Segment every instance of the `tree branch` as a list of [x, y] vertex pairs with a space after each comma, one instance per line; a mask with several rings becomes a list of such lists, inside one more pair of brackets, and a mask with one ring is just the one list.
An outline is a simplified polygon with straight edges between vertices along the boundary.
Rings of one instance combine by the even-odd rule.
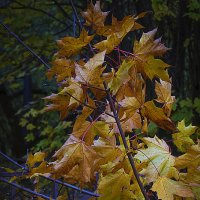
[[2, 25], [4, 29], [8, 31], [10, 35], [11, 35], [21, 44], [35, 57], [48, 69], [51, 67], [39, 56], [27, 45], [19, 38], [19, 36], [14, 33], [11, 29], [0, 20], [0, 24]]
[[118, 116], [114, 103], [112, 97], [108, 88], [106, 82], [103, 83], [107, 94], [107, 98], [109, 102], [110, 106], [111, 109], [114, 115], [115, 120], [117, 124], [117, 126], [119, 130], [120, 135], [122, 139], [123, 143], [124, 146], [130, 163], [136, 179], [143, 195], [145, 199], [146, 200], [148, 200], [149, 199], [146, 193], [143, 185], [140, 179], [139, 174], [136, 169], [135, 164], [133, 158], [131, 154], [132, 154], [129, 150], [129, 148], [126, 140], [125, 135], [122, 129], [119, 117]]

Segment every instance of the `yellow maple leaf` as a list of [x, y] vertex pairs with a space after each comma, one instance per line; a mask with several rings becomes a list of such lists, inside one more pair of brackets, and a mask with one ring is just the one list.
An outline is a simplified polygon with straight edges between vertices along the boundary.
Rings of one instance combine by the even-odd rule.
[[144, 104], [142, 109], [141, 111], [143, 116], [146, 117], [155, 123], [160, 127], [163, 129], [168, 130], [175, 131], [176, 129], [175, 125], [174, 124], [165, 114], [162, 108], [160, 108], [156, 107], [153, 101], [149, 101]]
[[141, 161], [141, 163], [148, 163], [148, 166], [141, 171], [140, 173], [145, 175], [145, 179], [146, 179], [148, 183], [155, 181], [159, 176], [167, 176], [173, 166], [174, 166], [175, 158], [176, 157], [172, 156], [169, 148], [165, 141], [161, 139], [161, 140], [156, 136], [153, 138], [145, 137], [141, 140], [147, 145], [147, 149], [140, 149], [137, 154], [133, 157]]
[[155, 84], [155, 90], [157, 97], [158, 98], [154, 100], [160, 103], [161, 103], [165, 104], [163, 105], [164, 111], [167, 115], [168, 116], [170, 116], [171, 111], [173, 103], [174, 103], [175, 99], [175, 97], [173, 96], [171, 96], [171, 83], [164, 81], [160, 80], [160, 83], [156, 81]]
[[192, 191], [189, 186], [181, 182], [175, 181], [163, 176], [161, 177], [159, 177], [153, 185], [152, 188], [152, 190], [157, 192], [158, 198], [164, 200], [174, 200], [174, 195], [176, 195], [182, 197], [194, 197], [194, 195]]
[[64, 89], [63, 89], [58, 93], [61, 95], [70, 95], [70, 100], [68, 106], [70, 106], [74, 104], [78, 105], [77, 106], [81, 104], [82, 101], [83, 103], [84, 92], [83, 94], [83, 89], [82, 89], [80, 84], [78, 83], [73, 79], [69, 80], [68, 81], [69, 86], [68, 87], [64, 87]]
[[56, 77], [56, 81], [59, 82], [60, 82], [67, 78], [72, 76], [73, 74], [74, 76], [75, 68], [74, 62], [68, 59], [62, 58], [58, 58], [56, 59], [52, 62], [52, 64], [53, 66], [48, 70], [46, 74], [47, 74], [48, 79], [50, 79], [54, 76]]
[[44, 110], [45, 111], [59, 111], [60, 113], [60, 117], [62, 121], [67, 115], [68, 111], [67, 109], [69, 104], [70, 98], [69, 94], [68, 96], [56, 94], [51, 94], [51, 95], [44, 98], [46, 100], [52, 102], [52, 103], [47, 105]]
[[41, 174], [44, 174], [52, 172], [52, 165], [49, 164], [44, 160], [46, 156], [47, 155], [43, 152], [39, 151], [34, 154], [30, 153], [28, 156], [26, 163], [28, 165], [29, 171], [28, 175], [26, 176], [30, 177], [37, 176]]
[[170, 82], [169, 76], [167, 71], [165, 70], [171, 65], [169, 65], [161, 60], [160, 59], [156, 59], [152, 56], [150, 56], [145, 59], [146, 60], [142, 60], [138, 57], [136, 57], [136, 64], [138, 71], [146, 75], [151, 80], [156, 77], [162, 79], [163, 81], [167, 81]]
[[185, 121], [183, 120], [180, 122], [178, 122], [178, 127], [177, 127], [179, 131], [178, 133], [175, 133], [172, 135], [174, 144], [176, 145], [178, 149], [182, 152], [186, 152], [186, 151], [190, 146], [194, 144], [194, 141], [189, 137], [195, 132], [197, 128], [196, 126], [192, 126], [191, 123], [189, 126], [185, 126]]
[[88, 6], [87, 10], [85, 12], [81, 12], [81, 13], [83, 17], [86, 21], [85, 25], [88, 26], [92, 26], [93, 29], [98, 29], [96, 28], [102, 27], [104, 26], [104, 22], [109, 12], [102, 12], [100, 6], [100, 1], [96, 1], [95, 5], [93, 5], [92, 0]]
[[115, 74], [113, 78], [109, 84], [108, 85], [108, 86], [114, 95], [115, 94], [116, 94], [120, 87], [128, 81], [130, 77], [128, 73], [130, 68], [133, 66], [133, 62], [132, 61], [128, 61], [124, 60], [122, 64], [120, 66], [118, 70]]
[[30, 168], [35, 166], [36, 163], [44, 161], [44, 159], [46, 156], [47, 155], [43, 152], [39, 151], [40, 152], [36, 152], [34, 155], [31, 153], [29, 154], [27, 159], [26, 163]]
[[137, 99], [134, 97], [126, 97], [120, 102], [119, 103], [122, 107], [124, 112], [125, 112], [127, 118], [128, 118], [132, 117], [135, 113], [140, 107], [141, 106]]
[[79, 65], [80, 64], [75, 64], [76, 66], [75, 71], [76, 75], [75, 80], [81, 83], [93, 85], [98, 85], [102, 84], [103, 80], [102, 75], [101, 77], [103, 70], [104, 72], [105, 67], [100, 66], [103, 64], [105, 55], [105, 51], [103, 52], [101, 52], [95, 55], [83, 66]]
[[181, 169], [187, 169], [187, 173], [181, 173], [180, 178], [182, 181], [190, 185], [197, 200], [198, 198], [199, 200], [199, 195], [200, 179], [200, 148], [199, 144], [195, 145], [192, 145], [189, 149], [188, 148], [186, 153], [176, 158], [175, 163], [175, 167], [180, 170]]
[[75, 55], [84, 47], [89, 44], [92, 39], [93, 39], [94, 35], [90, 36], [89, 37], [85, 29], [83, 29], [80, 34], [80, 36], [79, 38], [69, 37], [65, 37], [60, 40], [57, 41], [58, 45], [60, 48], [59, 52], [58, 50], [58, 55], [63, 57], [69, 57]]
[[116, 33], [112, 33], [114, 34], [109, 35], [106, 40], [104, 40], [94, 45], [95, 48], [101, 51], [105, 51], [105, 49], [107, 54], [108, 54], [113, 51], [114, 48], [120, 44], [121, 40], [121, 39], [117, 37]]
[[91, 147], [86, 145], [82, 140], [80, 140], [72, 135], [71, 135], [67, 141], [65, 143], [54, 155], [55, 159], [56, 157], [57, 159], [54, 163], [53, 167], [57, 176], [61, 176], [66, 175], [75, 167], [77, 166], [82, 176], [80, 178], [79, 183], [81, 187], [85, 184], [89, 183], [90, 181], [94, 176], [94, 163], [97, 158], [98, 160], [98, 156], [97, 154]]
[[97, 28], [96, 33], [103, 36], [108, 37], [108, 36], [113, 34], [116, 33], [117, 37], [122, 39], [127, 33], [134, 30], [143, 28], [144, 27], [134, 21], [138, 19], [137, 17], [133, 18], [132, 16], [125, 16], [121, 21], [116, 19], [113, 15], [112, 17], [112, 24]]
[[142, 37], [141, 37], [139, 42], [137, 41], [135, 41], [133, 51], [135, 55], [140, 56], [140, 57], [145, 56], [145, 57], [150, 55], [155, 56], [162, 56], [170, 48], [165, 47], [164, 44], [161, 43], [161, 38], [154, 40], [155, 35], [157, 31], [157, 29], [155, 29], [146, 33], [143, 33]]
[[[97, 192], [101, 195], [99, 198], [99, 200], [119, 200], [124, 199], [122, 198], [126, 196], [126, 197], [129, 196], [128, 200], [129, 199], [131, 199], [130, 196], [134, 197], [134, 196], [133, 192], [131, 195], [130, 186], [130, 177], [129, 175], [125, 173], [124, 169], [121, 169], [117, 171], [118, 172], [107, 174], [106, 176], [102, 176], [101, 174], [98, 184]], [[125, 199], [127, 199], [128, 198], [124, 198]]]

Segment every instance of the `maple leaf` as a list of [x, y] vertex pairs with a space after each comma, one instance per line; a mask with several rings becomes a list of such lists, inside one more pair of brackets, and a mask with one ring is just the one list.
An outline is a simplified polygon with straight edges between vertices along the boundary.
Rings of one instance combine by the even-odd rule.
[[69, 80], [68, 81], [69, 86], [67, 87], [63, 87], [65, 88], [58, 93], [61, 95], [70, 95], [70, 100], [68, 106], [70, 106], [76, 104], [77, 106], [80, 105], [83, 100], [84, 95], [83, 93], [83, 89], [82, 89], [80, 84], [78, 83], [73, 79]]
[[141, 106], [137, 99], [134, 97], [125, 97], [125, 99], [124, 99], [120, 102], [119, 102], [122, 107], [124, 112], [125, 112], [127, 118], [128, 118], [132, 117], [135, 113], [140, 107]]
[[59, 58], [58, 60], [58, 58], [52, 62], [52, 68], [48, 70], [46, 74], [47, 74], [48, 79], [50, 79], [54, 76], [56, 77], [56, 81], [59, 82], [60, 82], [67, 78], [72, 76], [73, 74], [74, 76], [75, 68], [74, 62], [68, 59], [63, 58]]
[[172, 180], [166, 177], [159, 177], [153, 185], [152, 188], [152, 190], [157, 192], [158, 198], [164, 200], [174, 200], [174, 195], [176, 195], [182, 197], [194, 197], [194, 196], [191, 189], [185, 184], [184, 183]]
[[131, 16], [125, 16], [121, 21], [116, 19], [113, 15], [112, 18], [112, 24], [97, 28], [96, 32], [99, 36], [100, 35], [107, 37], [115, 33], [117, 37], [121, 39], [122, 40], [128, 32], [133, 31], [133, 30], [142, 28], [144, 27], [134, 21], [136, 21], [136, 18], [134, 18]]
[[78, 139], [72, 135], [69, 138], [61, 148], [55, 153], [53, 157], [57, 158], [57, 159], [54, 163], [53, 169], [54, 167], [55, 172], [58, 176], [67, 175], [73, 168], [77, 166], [82, 176], [80, 176], [79, 184], [82, 186], [86, 183], [89, 183], [92, 177], [93, 179], [94, 175], [94, 162], [98, 157], [97, 153], [89, 146], [86, 145], [83, 141]]
[[148, 146], [146, 149], [140, 149], [134, 158], [138, 159], [139, 160], [143, 163], [148, 163], [148, 166], [139, 173], [144, 174], [146, 179], [148, 183], [155, 181], [159, 176], [167, 176], [171, 169], [174, 165], [175, 159], [175, 157], [171, 155], [170, 149], [164, 140], [160, 140], [156, 135], [153, 139], [148, 137], [142, 138], [143, 142]]
[[70, 97], [68, 94], [68, 96], [56, 94], [51, 94], [51, 95], [44, 98], [45, 100], [50, 101], [53, 103], [48, 105], [47, 105], [45, 109], [43, 110], [46, 111], [53, 111], [55, 110], [60, 112], [60, 117], [62, 121], [67, 115], [68, 111], [67, 109], [70, 101]]
[[196, 126], [192, 126], [190, 123], [190, 125], [186, 127], [185, 125], [185, 121], [183, 119], [182, 121], [178, 123], [178, 128], [179, 132], [172, 135], [174, 144], [176, 145], [178, 149], [182, 152], [186, 152], [186, 151], [190, 146], [194, 144], [194, 141], [190, 138], [190, 134], [191, 135], [195, 132], [197, 128]]
[[88, 6], [87, 10], [85, 12], [81, 12], [81, 13], [83, 17], [86, 21], [85, 25], [88, 26], [92, 26], [93, 29], [98, 29], [96, 28], [102, 27], [104, 26], [104, 22], [109, 12], [102, 12], [100, 6], [100, 1], [96, 1], [95, 5], [93, 5], [92, 0]]
[[123, 100], [126, 97], [135, 97], [140, 104], [143, 105], [145, 100], [145, 93], [146, 89], [144, 81], [140, 73], [137, 73], [135, 67], [131, 67], [129, 70], [129, 72], [130, 80], [121, 86], [118, 91], [116, 95], [116, 99], [119, 101]]
[[122, 39], [118, 38], [116, 34], [114, 33], [110, 35], [109, 35], [106, 40], [104, 40], [94, 45], [95, 48], [101, 51], [107, 50], [106, 51], [107, 55], [108, 54], [113, 51], [114, 48], [120, 44], [121, 40]]
[[92, 39], [93, 39], [94, 35], [90, 36], [89, 37], [85, 29], [83, 29], [80, 34], [80, 36], [79, 38], [69, 37], [65, 37], [60, 40], [57, 41], [58, 45], [60, 48], [59, 52], [58, 50], [58, 55], [61, 56], [69, 57], [73, 55], [75, 55], [84, 47], [89, 44]]
[[160, 80], [160, 83], [156, 81], [155, 84], [155, 90], [157, 97], [158, 98], [154, 100], [160, 103], [163, 103], [164, 104], [163, 109], [164, 107], [164, 112], [168, 115], [166, 116], [170, 116], [171, 111], [173, 103], [174, 103], [175, 99], [175, 97], [173, 96], [171, 96], [171, 83], [164, 81]]
[[163, 129], [168, 130], [175, 131], [176, 129], [175, 125], [174, 124], [165, 114], [162, 108], [160, 108], [156, 107], [153, 101], [149, 101], [144, 104], [142, 109], [141, 111], [143, 116], [146, 117], [155, 123], [160, 127]]
[[199, 198], [199, 194], [200, 178], [200, 148], [199, 144], [196, 145], [192, 145], [189, 149], [188, 148], [186, 153], [176, 158], [175, 163], [175, 167], [180, 170], [181, 169], [187, 169], [187, 173], [181, 173], [180, 176], [180, 180], [190, 185], [197, 200]]
[[27, 159], [26, 164], [27, 164], [29, 169], [29, 173], [28, 173], [27, 177], [31, 177], [36, 176], [40, 174], [44, 174], [52, 172], [52, 165], [50, 165], [44, 160], [46, 156], [47, 155], [43, 152], [39, 151], [38, 153], [37, 151], [34, 155], [31, 153], [29, 154]]
[[[121, 169], [117, 171], [118, 172], [107, 174], [106, 176], [102, 176], [101, 174], [100, 179], [98, 185], [97, 191], [101, 196], [98, 198], [101, 200], [108, 199], [113, 200], [111, 199], [119, 200], [123, 199], [123, 196], [126, 196], [126, 193], [131, 191], [129, 190], [130, 186], [130, 177], [129, 175], [125, 173], [124, 169]], [[130, 192], [128, 196], [130, 197]], [[133, 193], [132, 196], [133, 198]]]
[[126, 34], [131, 31], [135, 23], [135, 19], [131, 16], [126, 16], [120, 21], [119, 21], [114, 17], [112, 17], [112, 25], [111, 27], [112, 33], [116, 33], [117, 37], [121, 39], [124, 37], [125, 37]]
[[[75, 123], [72, 134], [76, 137], [81, 139], [85, 141], [86, 143], [90, 145], [93, 144], [95, 136], [99, 136], [103, 138], [109, 139], [112, 135], [112, 133], [110, 129], [109, 125], [102, 121], [92, 122], [85, 121], [80, 125], [79, 123], [78, 125]], [[77, 122], [80, 123], [80, 121]]]
[[143, 73], [152, 80], [152, 79], [156, 77], [162, 79], [163, 81], [167, 81], [170, 82], [169, 76], [166, 70], [170, 65], [169, 65], [161, 60], [160, 59], [156, 59], [152, 56], [150, 56], [145, 59], [146, 60], [141, 60], [140, 57], [136, 57], [136, 64], [138, 71], [139, 72]]
[[141, 56], [145, 56], [145, 57], [150, 55], [155, 56], [162, 56], [170, 48], [165, 47], [164, 44], [161, 43], [161, 38], [154, 40], [155, 35], [157, 31], [157, 29], [155, 29], [146, 33], [143, 33], [141, 39], [140, 37], [140, 41], [135, 41], [133, 50], [134, 54]]
[[[142, 122], [141, 117], [139, 113], [135, 112], [130, 118], [129, 116], [127, 120], [126, 117], [127, 119], [126, 115], [121, 118], [121, 125], [124, 132], [133, 132], [134, 129], [141, 129], [142, 127]], [[114, 126], [114, 131], [115, 133], [119, 133], [119, 130], [116, 124]]]
[[97, 54], [92, 58], [83, 66], [81, 66], [77, 64], [76, 65], [75, 71], [76, 75], [75, 80], [85, 84], [98, 85], [102, 84], [103, 80], [103, 79], [101, 76], [101, 75], [105, 68], [105, 67], [100, 66], [103, 64], [105, 55], [105, 51]]
[[133, 62], [132, 61], [128, 61], [128, 63], [125, 59], [122, 64], [120, 66], [118, 70], [115, 74], [113, 78], [109, 84], [108, 83], [108, 87], [109, 87], [113, 94], [116, 94], [120, 87], [128, 81], [130, 77], [128, 73], [130, 68], [133, 66]]
[[135, 22], [135, 19], [131, 16], [127, 16], [123, 18], [122, 21], [118, 21], [115, 17], [112, 17], [112, 25], [110, 25], [97, 29], [97, 34], [102, 35], [107, 37], [107, 39], [100, 42], [93, 46], [101, 51], [106, 50], [106, 53], [109, 54], [115, 47], [119, 45], [128, 32], [130, 32], [134, 26]]
[[29, 167], [30, 168], [34, 167], [36, 163], [38, 163], [43, 162], [45, 157], [46, 157], [46, 154], [44, 152], [38, 151], [40, 152], [36, 152], [34, 155], [31, 153], [29, 154], [27, 159], [26, 163]]
[[[96, 160], [95, 165], [96, 166], [95, 168], [99, 170], [100, 168], [101, 170], [102, 173], [102, 165], [105, 165], [109, 163], [107, 162], [112, 162], [121, 156], [123, 152], [122, 151], [117, 145], [116, 147], [116, 141], [113, 142], [113, 141], [103, 138], [99, 137], [98, 140], [95, 140], [93, 145], [92, 147], [98, 154], [100, 159]], [[113, 139], [115, 139], [114, 136]]]
[[199, 168], [200, 164], [200, 148], [199, 144], [196, 145], [192, 145], [189, 149], [188, 148], [186, 153], [176, 158], [175, 163], [175, 167], [179, 169], [182, 169], [187, 168], [189, 170], [190, 168], [192, 172], [194, 170], [198, 168]]

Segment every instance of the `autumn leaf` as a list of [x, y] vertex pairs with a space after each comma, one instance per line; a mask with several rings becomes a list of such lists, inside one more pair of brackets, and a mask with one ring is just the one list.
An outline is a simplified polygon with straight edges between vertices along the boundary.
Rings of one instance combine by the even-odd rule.
[[[132, 199], [130, 198], [130, 189], [129, 191], [130, 185], [130, 177], [128, 174], [127, 175], [123, 169], [121, 169], [117, 171], [118, 172], [107, 174], [106, 176], [102, 176], [101, 174], [98, 186], [97, 191], [101, 196], [98, 198], [101, 200], [107, 199], [108, 200], [119, 200], [123, 199], [123, 196], [127, 196], [126, 193], [129, 193], [128, 195], [129, 197], [128, 199]], [[133, 193], [132, 196], [133, 198]]]
[[183, 181], [191, 185], [192, 186], [194, 186], [198, 184], [200, 185], [200, 148], [199, 144], [196, 145], [192, 145], [189, 149], [188, 148], [186, 153], [176, 158], [175, 163], [175, 167], [180, 170], [180, 169], [184, 169], [187, 168], [187, 173], [184, 173]]
[[87, 69], [90, 70], [92, 70], [100, 66], [104, 63], [105, 53], [105, 51], [95, 54], [91, 59], [90, 57], [89, 61], [83, 66]]
[[96, 29], [100, 27], [103, 27], [104, 25], [105, 20], [109, 12], [102, 12], [100, 6], [100, 1], [96, 1], [95, 5], [93, 5], [92, 0], [88, 6], [87, 10], [85, 12], [81, 12], [81, 13], [83, 17], [86, 21], [85, 25], [88, 26], [92, 26], [93, 29]]
[[194, 196], [190, 187], [185, 184], [181, 182], [175, 181], [163, 176], [161, 177], [159, 177], [153, 185], [152, 188], [152, 190], [157, 192], [158, 198], [164, 200], [174, 200], [174, 195], [176, 195], [182, 197], [194, 197]]
[[132, 17], [133, 16], [125, 16], [121, 21], [116, 19], [113, 15], [112, 18], [112, 24], [97, 28], [96, 31], [97, 34], [103, 36], [108, 37], [109, 35], [116, 34], [117, 37], [122, 40], [126, 35], [128, 33], [133, 30], [142, 28], [144, 27], [134, 21], [138, 20], [137, 19]]
[[74, 62], [68, 59], [62, 58], [58, 58], [52, 62], [52, 67], [48, 70], [46, 74], [47, 74], [48, 79], [50, 79], [54, 76], [56, 77], [56, 81], [59, 82], [60, 82], [73, 75], [74, 75], [75, 69], [75, 67]]
[[175, 125], [174, 124], [165, 114], [162, 108], [160, 108], [156, 107], [153, 101], [149, 101], [145, 103], [141, 111], [143, 116], [147, 117], [147, 118], [155, 123], [160, 127], [163, 129], [168, 130], [175, 131], [176, 129]]
[[161, 103], [165, 104], [163, 105], [164, 111], [167, 116], [170, 116], [171, 111], [173, 103], [174, 103], [175, 99], [175, 97], [173, 96], [171, 96], [171, 83], [164, 81], [160, 80], [160, 83], [156, 81], [155, 84], [155, 90], [157, 97], [158, 98], [154, 100], [160, 103]]
[[65, 143], [54, 155], [55, 159], [56, 157], [58, 159], [54, 162], [54, 166], [55, 173], [59, 176], [67, 175], [73, 168], [77, 166], [79, 170], [79, 171], [82, 175], [80, 178], [79, 183], [82, 187], [84, 183], [85, 184], [89, 183], [90, 181], [94, 176], [94, 161], [98, 158], [96, 153], [91, 147], [86, 145], [83, 141], [78, 139], [72, 135], [71, 135], [67, 141]]
[[27, 175], [25, 176], [28, 177], [32, 177], [37, 176], [41, 174], [51, 173], [52, 171], [52, 165], [47, 163], [44, 159], [45, 159], [46, 155], [45, 153], [40, 151], [41, 152], [37, 152], [34, 154], [30, 153], [28, 156], [26, 163], [29, 169], [29, 171]]
[[[132, 117], [127, 118], [125, 114], [125, 116], [122, 116], [121, 121], [121, 125], [124, 133], [125, 132], [133, 132], [134, 129], [142, 129], [142, 121], [141, 117], [139, 113], [135, 112], [136, 113], [131, 116]], [[119, 130], [116, 124], [114, 124], [114, 131], [115, 133], [119, 133]]]
[[190, 146], [194, 144], [194, 141], [189, 137], [195, 132], [197, 128], [196, 126], [192, 126], [190, 123], [190, 125], [186, 127], [185, 125], [185, 121], [183, 119], [182, 121], [178, 123], [178, 128], [179, 132], [172, 135], [174, 144], [176, 145], [178, 149], [182, 152], [186, 152], [187, 149], [191, 147]]
[[47, 155], [43, 152], [39, 151], [40, 152], [36, 152], [34, 155], [31, 153], [29, 154], [27, 159], [26, 163], [29, 167], [30, 168], [34, 167], [36, 163], [40, 163], [44, 161], [44, 159], [46, 156]]
[[77, 54], [78, 53], [79, 53], [82, 48], [89, 44], [92, 39], [93, 39], [94, 35], [90, 36], [89, 37], [85, 29], [83, 29], [80, 34], [80, 36], [79, 38], [69, 37], [65, 37], [60, 40], [57, 41], [58, 45], [60, 48], [59, 52], [58, 50], [58, 55], [61, 56], [67, 57], [67, 58]]
[[135, 113], [140, 107], [141, 106], [140, 103], [135, 97], [126, 97], [120, 102], [119, 102], [122, 107], [124, 112], [125, 112], [127, 118], [128, 118], [132, 117]]
[[75, 80], [81, 83], [93, 85], [98, 85], [102, 84], [103, 80], [103, 78], [101, 77], [103, 70], [104, 72], [105, 67], [100, 66], [103, 64], [105, 55], [105, 51], [97, 54], [92, 58], [83, 66], [76, 64], [75, 64], [76, 66], [75, 71], [76, 75]]
[[120, 66], [118, 70], [115, 74], [112, 80], [108, 85], [108, 86], [114, 95], [118, 91], [120, 87], [128, 81], [130, 77], [128, 73], [129, 69], [133, 66], [133, 62], [132, 61], [128, 61], [128, 63], [125, 59], [122, 64]]
[[106, 51], [107, 55], [108, 54], [117, 46], [118, 46], [123, 39], [126, 35], [127, 33], [131, 31], [135, 24], [135, 19], [131, 16], [126, 16], [120, 21], [119, 21], [114, 17], [112, 17], [112, 25], [110, 25], [97, 29], [97, 34], [107, 37], [107, 39], [100, 42], [94, 45], [94, 47], [101, 51], [107, 50]]
[[163, 81], [167, 81], [170, 82], [169, 76], [167, 71], [165, 70], [171, 65], [169, 65], [161, 60], [160, 59], [156, 59], [152, 56], [150, 56], [145, 60], [141, 60], [138, 56], [138, 59], [136, 56], [136, 64], [138, 71], [139, 72], [143, 73], [151, 80], [156, 77], [162, 79]]
[[164, 44], [161, 43], [161, 38], [154, 40], [155, 35], [157, 31], [157, 29], [155, 29], [146, 33], [143, 33], [142, 36], [139, 41], [135, 41], [133, 51], [137, 56], [142, 57], [142, 56], [146, 57], [151, 55], [152, 56], [162, 56], [170, 48], [165, 47]]
[[68, 111], [67, 109], [69, 104], [70, 98], [69, 94], [68, 96], [56, 94], [51, 94], [51, 95], [44, 98], [46, 100], [52, 102], [51, 104], [47, 105], [45, 109], [43, 110], [46, 111], [59, 111], [60, 113], [60, 117], [62, 121], [67, 115]]
[[175, 167], [177, 167], [179, 169], [190, 168], [194, 169], [199, 167], [200, 165], [200, 146], [198, 143], [197, 145], [193, 145], [188, 149], [186, 153], [176, 158]]
[[118, 91], [116, 95], [116, 99], [119, 101], [121, 101], [126, 97], [135, 97], [140, 104], [143, 105], [145, 101], [145, 97], [146, 87], [143, 79], [140, 73], [137, 73], [135, 67], [131, 67], [129, 70], [129, 72], [130, 80], [121, 86]]
[[65, 88], [58, 93], [61, 95], [70, 96], [70, 100], [68, 106], [70, 106], [76, 104], [77, 106], [81, 104], [81, 101], [83, 104], [83, 98], [84, 96], [83, 89], [82, 89], [80, 84], [78, 83], [73, 79], [69, 80], [68, 81], [69, 86], [67, 87], [63, 87]]
[[137, 159], [143, 163], [148, 163], [148, 166], [141, 171], [140, 173], [144, 175], [148, 183], [155, 181], [159, 176], [167, 176], [173, 166], [174, 166], [175, 158], [176, 157], [172, 156], [169, 148], [165, 141], [161, 139], [161, 140], [156, 136], [153, 138], [146, 137], [142, 139], [145, 144], [147, 145], [147, 149], [139, 149], [137, 154], [136, 154], [134, 158]]
[[114, 48], [120, 44], [121, 40], [122, 39], [118, 38], [116, 34], [114, 33], [110, 35], [109, 35], [106, 40], [104, 40], [94, 45], [95, 48], [101, 51], [105, 51], [105, 49], [107, 54], [108, 54], [113, 51]]

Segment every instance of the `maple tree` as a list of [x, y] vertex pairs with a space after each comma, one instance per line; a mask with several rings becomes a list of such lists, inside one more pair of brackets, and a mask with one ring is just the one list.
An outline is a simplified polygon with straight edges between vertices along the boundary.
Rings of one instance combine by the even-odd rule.
[[[185, 126], [184, 121], [178, 123], [177, 129], [170, 116], [175, 97], [171, 95], [171, 80], [167, 71], [170, 66], [159, 58], [169, 49], [162, 44], [160, 38], [155, 39], [156, 29], [149, 32], [143, 33], [139, 41], [135, 41], [132, 52], [125, 51], [120, 48], [120, 44], [129, 32], [144, 28], [136, 21], [147, 13], [142, 13], [137, 16], [126, 16], [120, 21], [113, 16], [111, 25], [105, 23], [106, 18], [109, 17], [108, 12], [102, 12], [98, 0], [95, 5], [91, 2], [86, 11], [81, 13], [85, 21], [85, 25], [79, 24], [81, 31], [79, 37], [64, 37], [58, 41], [59, 50], [55, 55], [55, 59], [52, 63], [52, 68], [47, 71], [48, 78], [55, 77], [60, 88], [59, 93], [51, 95], [45, 98], [49, 103], [45, 109], [47, 111], [58, 111], [62, 120], [71, 112], [79, 108], [72, 132], [66, 142], [53, 156], [54, 161], [48, 164], [44, 159], [44, 154], [40, 152], [29, 156], [27, 163], [30, 169], [30, 175], [34, 176], [40, 174], [49, 173], [56, 178], [63, 178], [70, 183], [77, 184], [81, 187], [93, 187], [94, 183], [98, 182], [96, 190], [100, 195], [99, 199], [148, 199], [157, 194], [158, 199], [168, 200], [173, 199], [198, 199], [198, 188], [200, 184], [200, 159], [198, 139], [189, 137], [199, 129], [193, 125]], [[166, 135], [171, 133], [173, 142], [179, 151], [185, 153], [179, 156], [175, 155], [165, 140], [156, 136], [148, 137], [148, 125], [150, 121], [166, 131]], [[146, 89], [147, 79], [155, 83], [155, 93], [157, 97], [151, 100], [146, 100]], [[117, 52], [119, 59], [111, 62], [112, 52]], [[80, 21], [75, 9], [77, 21]], [[34, 163], [40, 163], [37, 168]], [[140, 131], [137, 135], [135, 130]]]

